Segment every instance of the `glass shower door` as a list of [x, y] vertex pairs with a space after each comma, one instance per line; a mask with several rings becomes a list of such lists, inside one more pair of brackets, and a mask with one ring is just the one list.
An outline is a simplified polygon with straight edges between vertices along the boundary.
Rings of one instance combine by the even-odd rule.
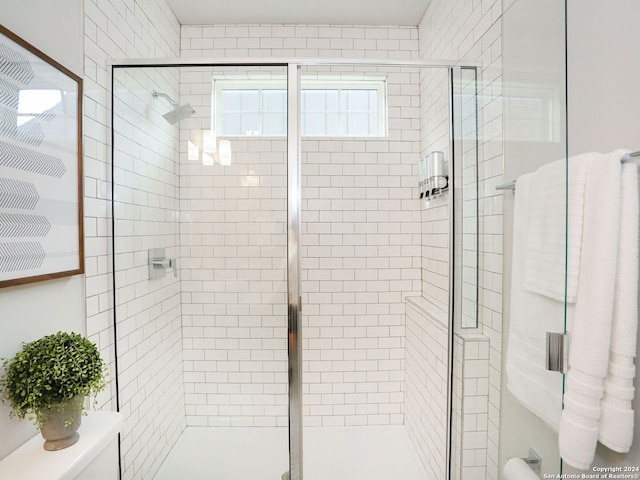
[[202, 67], [121, 67], [114, 69], [113, 166], [115, 306], [115, 327], [118, 352], [118, 401], [125, 418], [121, 442], [123, 479], [280, 478], [289, 468], [288, 423], [287, 299], [287, 74], [285, 67], [232, 66]]
[[[301, 274], [303, 310], [303, 396], [304, 478], [308, 480], [403, 478], [409, 480], [429, 478], [425, 464], [437, 471], [444, 470], [444, 461], [421, 440], [431, 436], [439, 454], [445, 443], [439, 432], [429, 431], [423, 410], [447, 408], [439, 404], [425, 406], [424, 397], [414, 394], [410, 420], [405, 387], [405, 342], [421, 343], [420, 332], [406, 332], [405, 298], [421, 296], [421, 200], [413, 197], [417, 183], [416, 164], [421, 152], [421, 88], [437, 99], [439, 94], [424, 87], [422, 68], [381, 65], [366, 65], [344, 63], [301, 66], [301, 163], [302, 171]], [[425, 368], [412, 371], [412, 394], [440, 381], [420, 376]], [[446, 70], [440, 68], [437, 85], [444, 88], [446, 105]], [[421, 350], [415, 356], [421, 367], [429, 361]]]
[[498, 468], [501, 478], [509, 480], [521, 465], [520, 459], [539, 475], [562, 473], [558, 442], [558, 430], [562, 411], [564, 378], [562, 361], [567, 352], [563, 351], [567, 311], [572, 306], [567, 301], [567, 252], [573, 245], [567, 245], [567, 176], [566, 108], [565, 2], [517, 0], [504, 11], [503, 30], [504, 165], [504, 182], [516, 182], [500, 191], [504, 201], [504, 247], [502, 371]]

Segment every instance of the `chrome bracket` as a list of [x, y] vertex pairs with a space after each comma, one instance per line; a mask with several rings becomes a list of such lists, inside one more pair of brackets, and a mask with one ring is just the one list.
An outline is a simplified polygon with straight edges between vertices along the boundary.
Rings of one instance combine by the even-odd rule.
[[528, 457], [522, 459], [529, 467], [532, 470], [540, 477], [541, 471], [542, 458], [534, 450], [530, 448], [529, 451]]

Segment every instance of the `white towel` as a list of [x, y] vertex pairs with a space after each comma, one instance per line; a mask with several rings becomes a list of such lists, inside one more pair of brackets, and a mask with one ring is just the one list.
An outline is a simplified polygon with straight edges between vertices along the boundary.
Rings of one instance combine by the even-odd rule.
[[628, 452], [633, 442], [634, 416], [632, 405], [634, 394], [633, 382], [635, 375], [634, 358], [636, 354], [636, 345], [638, 322], [638, 265], [639, 207], [638, 170], [635, 162], [622, 165], [619, 250], [618, 256], [609, 360], [608, 370], [605, 381], [605, 391], [602, 403], [602, 414], [599, 424], [599, 441], [616, 452], [623, 453]]
[[575, 309], [575, 317], [570, 334], [569, 369], [566, 378], [566, 386], [564, 398], [565, 407], [562, 413], [559, 432], [560, 454], [567, 463], [579, 469], [588, 469], [593, 461], [598, 435], [598, 425], [601, 409], [600, 402], [604, 390], [603, 381], [607, 373], [616, 277], [620, 214], [621, 166], [619, 153], [614, 152], [591, 160], [588, 170], [585, 194], [583, 233], [578, 291]]
[[504, 480], [539, 480], [538, 476], [524, 460], [520, 458], [511, 458], [507, 460], [503, 469], [503, 476]]
[[548, 296], [559, 301], [565, 302], [565, 265], [566, 267], [566, 301], [574, 304], [577, 298], [580, 258], [582, 247], [584, 201], [587, 170], [592, 159], [600, 157], [598, 153], [586, 153], [546, 164], [537, 169], [533, 175], [532, 188], [535, 199], [531, 207], [526, 258], [524, 287], [532, 292]]
[[537, 201], [538, 196], [531, 188], [533, 174], [524, 174], [517, 179], [517, 193], [515, 199], [513, 229], [513, 243], [510, 318], [508, 337], [506, 370], [507, 376], [507, 387], [516, 399], [555, 430], [558, 429], [562, 406], [562, 374], [545, 370], [546, 331], [563, 331], [564, 303], [529, 291], [523, 288], [529, 217], [532, 202]]

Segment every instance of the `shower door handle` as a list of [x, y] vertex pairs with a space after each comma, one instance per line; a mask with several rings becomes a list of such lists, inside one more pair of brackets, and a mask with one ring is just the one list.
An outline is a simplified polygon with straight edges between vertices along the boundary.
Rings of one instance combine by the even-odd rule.
[[566, 345], [567, 335], [562, 333], [546, 332], [546, 366], [545, 364], [546, 370], [566, 373], [566, 360], [567, 350]]

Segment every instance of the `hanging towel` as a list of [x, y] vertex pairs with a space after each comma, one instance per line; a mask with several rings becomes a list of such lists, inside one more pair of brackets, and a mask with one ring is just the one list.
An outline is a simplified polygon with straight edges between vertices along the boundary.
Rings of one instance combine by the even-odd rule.
[[582, 246], [584, 199], [587, 170], [592, 159], [601, 156], [596, 153], [585, 153], [543, 165], [533, 174], [532, 187], [535, 197], [531, 207], [527, 246], [524, 287], [532, 292], [548, 296], [561, 302], [565, 302], [565, 264], [566, 266], [566, 299], [568, 303], [575, 303], [577, 297], [580, 260]]
[[503, 476], [504, 480], [539, 480], [538, 476], [524, 460], [520, 458], [511, 458], [507, 460], [503, 469]]
[[586, 179], [582, 249], [580, 257], [580, 270], [574, 320], [570, 334], [569, 365], [559, 435], [560, 454], [567, 463], [578, 469], [588, 469], [593, 461], [598, 435], [598, 426], [601, 410], [600, 402], [604, 391], [603, 380], [607, 374], [615, 289], [620, 218], [621, 156], [619, 152], [593, 158], [589, 165]]
[[638, 252], [639, 218], [640, 212], [638, 194], [638, 170], [635, 163], [627, 163], [622, 166], [619, 249], [616, 280], [608, 371], [605, 380], [605, 390], [602, 402], [602, 413], [599, 425], [599, 441], [616, 452], [624, 453], [629, 451], [633, 441], [634, 415], [632, 404], [634, 396], [634, 382], [635, 373], [634, 358], [636, 354], [638, 319]]
[[508, 336], [506, 368], [508, 389], [520, 403], [538, 416], [557, 432], [560, 420], [562, 405], [562, 374], [545, 370], [546, 331], [563, 332], [564, 306], [562, 302], [527, 290], [523, 287], [527, 244], [529, 218], [532, 202], [537, 201], [538, 195], [531, 190], [533, 174], [524, 174], [517, 179], [517, 193], [515, 199], [513, 227], [513, 243], [510, 316]]

